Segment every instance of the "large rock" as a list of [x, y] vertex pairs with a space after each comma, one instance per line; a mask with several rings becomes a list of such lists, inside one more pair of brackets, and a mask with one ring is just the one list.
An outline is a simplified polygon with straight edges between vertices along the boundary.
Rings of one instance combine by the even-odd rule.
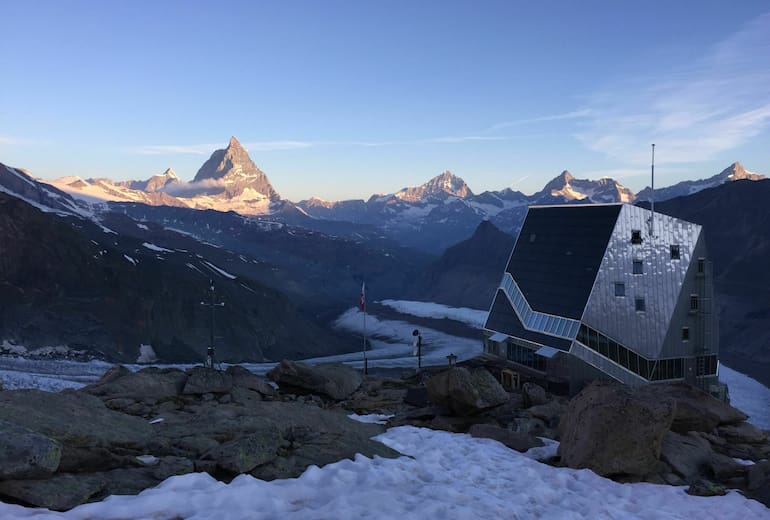
[[742, 412], [715, 398], [709, 394], [689, 384], [681, 383], [659, 383], [646, 385], [642, 390], [654, 396], [662, 398], [673, 398], [676, 402], [676, 412], [671, 429], [682, 434], [691, 431], [711, 432], [718, 425], [736, 424], [746, 420], [747, 416]]
[[99, 381], [80, 390], [99, 397], [106, 401], [113, 399], [129, 399], [133, 400], [148, 399], [155, 401], [162, 401], [179, 395], [183, 389], [188, 376], [184, 371], [172, 368], [168, 369], [162, 369], [154, 367], [149, 367], [134, 373], [122, 366], [117, 366], [108, 370]]
[[770, 459], [751, 466], [748, 470], [747, 479], [747, 495], [770, 508]]
[[287, 387], [291, 389], [298, 389], [310, 393], [322, 394], [337, 400], [345, 399], [355, 392], [361, 385], [362, 377], [359, 372], [345, 365], [339, 363], [316, 365], [311, 365], [304, 363], [284, 360], [267, 374], [270, 379], [278, 383], [279, 387]]
[[31, 479], [44, 478], [53, 474], [58, 468], [61, 457], [61, 444], [45, 436], [4, 420], [0, 420], [0, 471], [0, 480], [15, 479]]
[[683, 435], [673, 432], [667, 432], [664, 437], [661, 449], [661, 459], [665, 462], [681, 477], [690, 482], [694, 482], [704, 475], [714, 454], [708, 441], [696, 434]]
[[65, 511], [87, 501], [101, 492], [108, 482], [102, 474], [91, 474], [81, 475], [64, 473], [56, 475], [49, 479], [12, 480], [0, 481], [0, 494], [14, 498], [21, 502], [58, 511]]
[[522, 387], [522, 392], [524, 399], [524, 403], [526, 407], [529, 407], [546, 404], [548, 400], [545, 389], [535, 383], [527, 382]]
[[201, 457], [205, 460], [214, 460], [220, 469], [232, 474], [246, 473], [261, 465], [271, 461], [277, 457], [281, 436], [277, 426], [270, 421], [262, 420], [263, 427], [248, 435], [230, 441], [218, 446]]
[[233, 386], [257, 392], [264, 396], [271, 396], [275, 394], [275, 389], [260, 377], [241, 366], [234, 365], [228, 367], [226, 371], [232, 378]]
[[227, 393], [233, 388], [233, 376], [229, 373], [201, 366], [192, 368], [188, 372], [189, 376], [186, 381], [182, 393], [185, 394], [196, 394], [198, 395], [210, 393]]
[[601, 476], [618, 475], [646, 475], [653, 472], [658, 464], [662, 441], [674, 418], [676, 405], [673, 399], [653, 396], [621, 385], [595, 382], [589, 385], [570, 401], [560, 423], [560, 433], [561, 441], [558, 452], [564, 464], [573, 468], [589, 468]]
[[445, 406], [458, 415], [474, 415], [507, 402], [509, 398], [508, 394], [491, 374], [483, 368], [476, 369], [472, 373], [462, 367], [453, 367], [430, 378], [426, 385], [431, 402], [440, 406]]
[[109, 410], [99, 398], [82, 392], [68, 391], [53, 393], [32, 389], [0, 392], [0, 418], [12, 422], [61, 442], [66, 450], [67, 446], [82, 447], [114, 447], [142, 450], [155, 433], [146, 420]]
[[761, 444], [768, 441], [768, 433], [756, 427], [749, 423], [744, 422], [739, 424], [720, 426], [718, 429], [718, 434], [729, 442], [736, 444]]

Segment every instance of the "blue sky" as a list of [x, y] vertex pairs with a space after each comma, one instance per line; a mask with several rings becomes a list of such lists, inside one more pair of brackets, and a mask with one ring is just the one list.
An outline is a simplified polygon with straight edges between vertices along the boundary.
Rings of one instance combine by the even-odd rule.
[[367, 197], [422, 183], [447, 169], [464, 178], [474, 192], [511, 187], [531, 194], [565, 168], [580, 178], [614, 177], [635, 191], [648, 184], [650, 143], [656, 142], [656, 185], [711, 176], [738, 159], [750, 170], [770, 174], [770, 5], [765, 1], [718, 2], [518, 1], [493, 2], [335, 1], [217, 2], [179, 1], [86, 2], [4, 2], [0, 68], [0, 160], [43, 178], [71, 175], [142, 179], [172, 166], [183, 179], [191, 179], [210, 153], [235, 134], [284, 199], [298, 200], [314, 196], [332, 200]]

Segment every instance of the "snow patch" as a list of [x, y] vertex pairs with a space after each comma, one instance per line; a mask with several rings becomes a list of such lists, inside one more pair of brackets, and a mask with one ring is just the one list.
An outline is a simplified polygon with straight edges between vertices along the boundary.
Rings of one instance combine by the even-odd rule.
[[399, 300], [383, 300], [378, 303], [389, 307], [403, 314], [408, 314], [419, 317], [441, 319], [448, 319], [461, 322], [473, 327], [481, 329], [484, 325], [488, 315], [488, 311], [466, 308], [451, 307], [441, 304], [426, 302]]
[[216, 266], [202, 259], [202, 263], [219, 274], [227, 278], [231, 279], [235, 279], [236, 277], [237, 276], [231, 274]]
[[148, 249], [158, 252], [174, 252], [173, 250], [167, 249], [148, 242], [143, 242], [142, 246]]
[[134, 265], [138, 264], [137, 263], [137, 261], [133, 258], [125, 254], [123, 255], [125, 259]]
[[140, 344], [140, 352], [136, 362], [140, 364], [153, 363], [157, 362], [157, 356], [152, 346], [148, 344]]
[[363, 423], [379, 424], [383, 425], [386, 424], [389, 418], [393, 417], [393, 415], [377, 414], [368, 414], [364, 415], [354, 414], [349, 414], [347, 417], [355, 421]]

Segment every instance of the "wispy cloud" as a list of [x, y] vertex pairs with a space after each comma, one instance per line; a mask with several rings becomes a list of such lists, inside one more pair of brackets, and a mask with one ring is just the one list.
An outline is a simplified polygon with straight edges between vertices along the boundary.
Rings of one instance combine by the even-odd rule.
[[0, 145], [10, 146], [13, 145], [17, 145], [30, 144], [30, 141], [28, 140], [5, 135], [0, 135]]
[[481, 133], [492, 133], [506, 128], [530, 125], [538, 123], [586, 118], [591, 115], [591, 110], [586, 108], [559, 114], [555, 114], [531, 118], [526, 118], [501, 122], [494, 125], [482, 131]]
[[770, 127], [770, 13], [766, 13], [714, 46], [696, 63], [684, 69], [641, 79], [632, 85], [610, 85], [593, 97], [581, 122], [583, 129], [575, 136], [587, 147], [629, 164], [642, 164], [649, 161], [649, 144], [655, 142], [660, 161], [670, 163], [687, 163], [710, 159], [722, 152], [735, 148]]
[[[210, 144], [176, 145], [148, 145], [139, 147], [134, 150], [136, 154], [145, 155], [209, 155], [215, 150], [224, 148], [226, 145], [208, 143]], [[315, 146], [316, 143], [301, 141], [261, 141], [242, 143], [247, 150], [258, 152], [301, 149]]]

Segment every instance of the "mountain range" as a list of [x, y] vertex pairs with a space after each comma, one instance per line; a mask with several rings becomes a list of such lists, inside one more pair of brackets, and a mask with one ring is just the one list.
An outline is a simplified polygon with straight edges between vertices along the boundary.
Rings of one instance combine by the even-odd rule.
[[[577, 179], [568, 171], [564, 171], [545, 185], [538, 193], [528, 195], [509, 189], [474, 194], [462, 178], [446, 171], [419, 186], [405, 188], [395, 193], [373, 195], [367, 200], [326, 201], [314, 198], [295, 203], [282, 199], [272, 186], [266, 174], [258, 168], [238, 140], [232, 136], [226, 148], [215, 151], [201, 167], [191, 182], [181, 181], [171, 168], [144, 181], [114, 181], [103, 178], [85, 180], [74, 177], [65, 177], [52, 182], [55, 187], [85, 201], [131, 202], [157, 206], [169, 206], [237, 212], [242, 215], [266, 218], [324, 232], [341, 232], [353, 235], [364, 226], [377, 231], [403, 245], [435, 254], [470, 236], [481, 221], [490, 219], [499, 229], [517, 235], [527, 207], [536, 204], [631, 202], [650, 199], [651, 191], [648, 187], [636, 194], [612, 178]], [[740, 163], [734, 163], [717, 175], [702, 180], [681, 182], [672, 186], [655, 190], [656, 202], [737, 180], [758, 180], [766, 177], [745, 170]]]

